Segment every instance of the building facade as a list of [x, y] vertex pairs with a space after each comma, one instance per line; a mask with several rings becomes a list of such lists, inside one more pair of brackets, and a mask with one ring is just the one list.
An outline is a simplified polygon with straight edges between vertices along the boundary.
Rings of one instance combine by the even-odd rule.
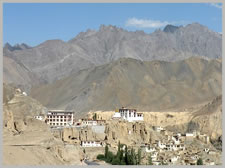
[[113, 116], [113, 119], [123, 119], [128, 121], [129, 122], [138, 121], [142, 121], [144, 120], [143, 113], [137, 112], [137, 110], [136, 109], [132, 109], [122, 108], [120, 109], [116, 112], [115, 113]]
[[81, 142], [80, 146], [83, 147], [103, 147], [104, 145], [104, 143], [100, 141], [81, 141]]
[[81, 122], [81, 126], [92, 126], [97, 125], [97, 121], [95, 120], [90, 120], [86, 119], [86, 121], [84, 118]]
[[73, 111], [56, 110], [55, 110], [49, 110], [47, 114], [47, 116], [46, 123], [50, 125], [52, 127], [57, 127], [70, 126], [74, 125], [75, 122], [74, 113]]

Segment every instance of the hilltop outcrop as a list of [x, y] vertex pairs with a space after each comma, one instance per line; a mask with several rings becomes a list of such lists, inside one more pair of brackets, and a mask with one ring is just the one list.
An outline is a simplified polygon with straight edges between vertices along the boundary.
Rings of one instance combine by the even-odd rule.
[[[4, 94], [3, 103], [3, 164], [6, 165], [56, 165], [75, 164], [77, 165], [82, 164], [83, 156], [82, 157], [83, 151], [76, 147], [71, 147], [65, 146], [61, 140], [54, 137], [48, 125], [41, 121], [34, 119], [34, 116], [44, 113], [46, 109], [39, 103], [35, 100], [29, 97], [24, 95], [16, 89], [4, 84], [3, 88]], [[71, 157], [72, 154], [75, 157]]]

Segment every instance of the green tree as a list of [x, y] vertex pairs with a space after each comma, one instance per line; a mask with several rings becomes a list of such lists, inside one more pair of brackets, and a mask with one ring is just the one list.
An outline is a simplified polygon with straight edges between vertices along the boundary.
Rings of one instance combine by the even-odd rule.
[[135, 151], [132, 147], [131, 152], [131, 165], [136, 165], [137, 164], [136, 161], [136, 156]]
[[197, 161], [197, 165], [203, 165], [203, 161], [202, 158], [199, 158]]
[[125, 149], [125, 156], [124, 160], [126, 164], [127, 166], [129, 162], [128, 161], [128, 149], [126, 144]]
[[148, 157], [148, 165], [153, 165], [152, 160], [151, 153]]
[[103, 154], [99, 154], [98, 156], [97, 154], [97, 159], [100, 160], [105, 160], [105, 156]]
[[108, 147], [108, 145], [106, 143], [105, 150], [105, 154], [104, 155], [107, 160], [109, 150]]
[[118, 144], [117, 157], [120, 157], [120, 142], [119, 140]]
[[137, 164], [140, 165], [141, 163], [141, 149], [139, 147], [137, 157]]
[[94, 113], [93, 118], [93, 120], [97, 120], [97, 115], [98, 114]]
[[115, 159], [115, 157], [111, 151], [109, 151], [107, 155], [107, 158], [105, 158], [107, 163], [111, 163], [113, 159], [114, 157]]

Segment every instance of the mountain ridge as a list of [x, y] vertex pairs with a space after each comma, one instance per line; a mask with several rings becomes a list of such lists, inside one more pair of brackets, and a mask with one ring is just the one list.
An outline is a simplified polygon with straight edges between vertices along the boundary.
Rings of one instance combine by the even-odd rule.
[[[93, 67], [109, 63], [120, 58], [132, 58], [144, 61], [159, 60], [169, 61], [171, 62], [185, 59], [194, 56], [200, 56], [207, 59], [222, 58], [222, 36], [210, 30], [206, 27], [197, 23], [193, 23], [185, 26], [186, 27], [179, 27], [174, 33], [169, 33], [159, 30], [150, 34], [140, 31], [131, 32], [111, 25], [109, 26], [101, 25], [98, 31], [88, 29], [86, 32], [82, 32], [67, 42], [60, 40], [48, 40], [37, 46], [27, 49], [10, 51], [8, 50], [3, 53], [4, 57], [9, 57], [16, 62], [30, 70], [39, 79], [40, 83], [51, 83], [86, 68]], [[21, 85], [25, 85], [18, 81], [12, 80], [9, 82]], [[33, 87], [32, 81], [31, 84], [26, 84], [23, 88], [29, 88]], [[4, 68], [11, 71], [4, 62]]]

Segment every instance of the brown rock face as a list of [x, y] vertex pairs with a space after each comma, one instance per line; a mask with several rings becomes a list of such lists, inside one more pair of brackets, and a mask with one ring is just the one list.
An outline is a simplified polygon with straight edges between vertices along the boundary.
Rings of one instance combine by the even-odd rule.
[[[4, 119], [3, 122], [3, 164], [6, 165], [67, 165], [74, 164], [78, 165], [82, 164], [84, 157], [81, 149], [73, 146], [64, 146], [63, 142], [59, 139], [56, 139], [51, 132], [48, 125], [41, 121], [34, 119], [33, 116], [42, 113], [45, 109], [41, 104], [29, 97], [19, 94], [15, 94], [15, 89], [11, 88], [13, 92], [8, 92], [7, 88], [3, 88], [7, 90], [6, 91], [4, 97], [9, 97], [4, 101], [3, 110]], [[11, 93], [13, 95], [7, 95], [7, 93]], [[10, 87], [5, 85], [3, 86]]]

